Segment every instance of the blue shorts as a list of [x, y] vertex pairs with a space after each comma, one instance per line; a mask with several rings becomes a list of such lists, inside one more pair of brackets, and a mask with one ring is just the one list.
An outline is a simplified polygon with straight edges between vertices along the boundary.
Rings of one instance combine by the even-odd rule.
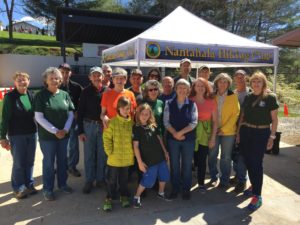
[[170, 178], [170, 174], [166, 161], [164, 161], [160, 163], [152, 166], [147, 169], [146, 173], [144, 173], [142, 179], [140, 183], [143, 187], [148, 188], [152, 188], [154, 185], [157, 178], [161, 182], [168, 182]]

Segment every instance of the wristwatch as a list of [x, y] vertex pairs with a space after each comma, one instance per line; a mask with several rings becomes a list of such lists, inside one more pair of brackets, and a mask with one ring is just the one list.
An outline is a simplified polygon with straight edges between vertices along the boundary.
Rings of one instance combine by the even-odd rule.
[[276, 139], [276, 135], [270, 135], [270, 138], [274, 140]]

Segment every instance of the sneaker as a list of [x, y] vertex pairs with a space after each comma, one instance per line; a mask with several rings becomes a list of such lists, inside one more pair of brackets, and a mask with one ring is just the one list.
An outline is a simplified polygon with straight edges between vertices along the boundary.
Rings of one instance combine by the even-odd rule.
[[246, 187], [246, 183], [242, 182], [241, 182], [237, 183], [237, 185], [235, 187], [234, 192], [236, 193], [240, 193], [244, 191]]
[[134, 197], [133, 202], [133, 207], [136, 208], [141, 208], [142, 205], [140, 201], [140, 197]]
[[75, 177], [81, 177], [81, 175], [80, 171], [75, 168], [70, 168], [69, 167], [68, 172]]
[[27, 190], [28, 194], [33, 195], [38, 193], [38, 191], [34, 186], [30, 186]]
[[24, 190], [16, 191], [14, 192], [16, 200], [17, 199], [22, 199], [27, 198], [28, 194], [28, 193], [27, 189], [22, 189]]
[[206, 187], [203, 185], [199, 185], [199, 188], [198, 189], [201, 194], [205, 194], [206, 192]]
[[178, 193], [174, 191], [172, 191], [168, 198], [169, 199], [176, 199], [178, 197]]
[[128, 197], [126, 196], [121, 196], [120, 198], [121, 206], [124, 208], [130, 207], [130, 203]]
[[166, 197], [165, 193], [159, 193], [158, 192], [157, 197], [168, 202], [171, 201], [173, 200], [171, 199], [167, 196]]
[[262, 203], [262, 199], [261, 196], [255, 195], [254, 195], [251, 200], [251, 201], [248, 206], [247, 205], [248, 210], [253, 211], [257, 210], [260, 206], [261, 208]]
[[230, 178], [229, 183], [231, 185], [235, 185], [239, 183], [238, 177], [236, 175], [234, 178]]
[[64, 186], [60, 188], [59, 189], [63, 192], [67, 194], [69, 194], [73, 193], [73, 189], [69, 186], [68, 185]]
[[91, 182], [86, 182], [84, 186], [82, 191], [83, 191], [84, 194], [89, 194], [91, 192], [93, 185], [93, 183]]
[[183, 191], [182, 195], [182, 199], [185, 200], [190, 200], [190, 191]]
[[215, 179], [211, 179], [208, 184], [208, 185], [213, 187], [217, 187], [218, 183], [218, 182], [217, 178], [215, 181]]
[[228, 185], [222, 183], [219, 183], [218, 187], [217, 185], [217, 188], [222, 189], [224, 190], [228, 188]]
[[112, 199], [105, 199], [104, 205], [103, 206], [103, 210], [107, 212], [112, 211]]
[[43, 191], [43, 195], [45, 200], [47, 201], [51, 201], [55, 200], [55, 197], [53, 192], [51, 191]]
[[252, 197], [253, 195], [252, 191], [252, 187], [250, 186], [248, 189], [244, 190], [243, 195], [248, 197]]

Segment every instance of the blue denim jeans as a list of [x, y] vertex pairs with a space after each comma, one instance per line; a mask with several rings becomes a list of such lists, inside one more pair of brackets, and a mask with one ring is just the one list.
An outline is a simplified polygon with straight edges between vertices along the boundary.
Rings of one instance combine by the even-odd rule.
[[68, 138], [63, 138], [65, 139], [53, 140], [39, 140], [42, 153], [43, 153], [43, 190], [45, 191], [52, 192], [54, 188], [55, 173], [55, 169], [54, 164], [56, 160], [56, 169], [57, 179], [58, 189], [67, 185], [66, 183], [68, 175], [67, 174], [67, 150]]
[[219, 146], [221, 146], [220, 170], [221, 174], [220, 179], [220, 183], [226, 185], [228, 185], [231, 171], [231, 159], [232, 151], [235, 140], [235, 135], [225, 136], [221, 136], [217, 135], [216, 139], [216, 143], [215, 147], [211, 150], [209, 152], [208, 162], [210, 175], [212, 180], [216, 180], [218, 179], [218, 175], [219, 173], [217, 167], [217, 159], [219, 152]]
[[171, 180], [173, 192], [179, 193], [180, 189], [180, 185], [181, 177], [182, 174], [182, 179], [183, 183], [182, 190], [185, 191], [190, 191], [192, 182], [192, 162], [194, 153], [195, 145], [195, 141], [177, 141], [173, 139], [168, 139], [168, 144], [170, 156], [171, 172]]
[[93, 182], [94, 180], [99, 181], [104, 181], [105, 179], [105, 171], [106, 167], [107, 157], [104, 151], [102, 135], [103, 131], [103, 129], [101, 125], [97, 123], [84, 121], [83, 126], [84, 124], [84, 132], [87, 138], [87, 139], [84, 143], [84, 160], [85, 176], [86, 182]]
[[233, 163], [233, 168], [236, 173], [237, 178], [240, 183], [245, 183], [247, 180], [247, 170], [244, 158], [242, 154], [240, 153], [239, 152], [238, 158], [236, 163]]
[[34, 162], [36, 149], [37, 137], [36, 133], [32, 133], [34, 134], [18, 135], [9, 136], [9, 140], [11, 145], [11, 152], [13, 159], [13, 164], [11, 178], [11, 184], [14, 191], [23, 191], [26, 187], [30, 187], [34, 185], [33, 172]]
[[79, 148], [78, 131], [78, 127], [76, 121], [74, 120], [71, 127], [69, 131], [70, 136], [69, 137], [68, 146], [67, 144], [68, 162], [68, 167], [71, 168], [75, 169], [79, 161]]

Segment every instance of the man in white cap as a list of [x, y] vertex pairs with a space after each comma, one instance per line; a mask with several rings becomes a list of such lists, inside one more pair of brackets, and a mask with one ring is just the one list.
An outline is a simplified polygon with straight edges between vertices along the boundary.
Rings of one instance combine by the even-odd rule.
[[213, 90], [213, 86], [214, 86], [212, 82], [210, 81], [209, 80], [211, 73], [210, 68], [206, 65], [201, 66], [198, 70], [198, 77], [201, 77], [208, 81], [209, 86], [210, 84], [211, 90], [212, 92]]
[[193, 81], [194, 83], [195, 77], [194, 79], [191, 75], [190, 77], [191, 67], [191, 60], [187, 58], [185, 58], [180, 61], [180, 76], [179, 76], [174, 79], [174, 81], [175, 85], [177, 81], [182, 78], [188, 81], [192, 87], [192, 85]]

